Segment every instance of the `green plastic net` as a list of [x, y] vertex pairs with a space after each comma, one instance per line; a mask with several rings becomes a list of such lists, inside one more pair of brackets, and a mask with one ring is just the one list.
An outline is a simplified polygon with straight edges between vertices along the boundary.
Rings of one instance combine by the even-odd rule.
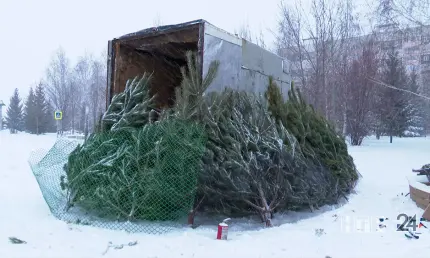
[[84, 141], [60, 138], [48, 152], [40, 150], [32, 153], [29, 162], [46, 202], [54, 215], [59, 219], [69, 222], [131, 232], [162, 233], [185, 226], [188, 214], [193, 207], [196, 194], [198, 176], [201, 169], [202, 156], [205, 150], [206, 138], [204, 131], [200, 126], [172, 119], [148, 124], [139, 129], [118, 130], [95, 133]]

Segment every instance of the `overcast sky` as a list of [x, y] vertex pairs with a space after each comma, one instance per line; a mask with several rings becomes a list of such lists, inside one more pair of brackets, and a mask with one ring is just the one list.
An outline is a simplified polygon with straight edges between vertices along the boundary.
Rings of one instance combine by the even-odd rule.
[[163, 24], [171, 24], [184, 22], [202, 18], [222, 29], [232, 32], [245, 24], [249, 24], [252, 31], [257, 33], [262, 29], [267, 43], [273, 42], [274, 38], [273, 33], [269, 30], [276, 30], [276, 25], [279, 15], [279, 8], [280, 0], [251, 1], [247, 0], [219, 0], [215, 1], [201, 0], [158, 0], [154, 1], [136, 0], [8, 0], [0, 0], [0, 49], [1, 53], [0, 66], [1, 83], [0, 90], [0, 99], [7, 104], [15, 88], [20, 90], [21, 97], [25, 98], [30, 86], [34, 86], [45, 74], [45, 70], [53, 54], [60, 46], [65, 50], [68, 57], [74, 62], [78, 57], [86, 52], [98, 55], [107, 48], [108, 40], [125, 34], [153, 26], [155, 20], [160, 19]]

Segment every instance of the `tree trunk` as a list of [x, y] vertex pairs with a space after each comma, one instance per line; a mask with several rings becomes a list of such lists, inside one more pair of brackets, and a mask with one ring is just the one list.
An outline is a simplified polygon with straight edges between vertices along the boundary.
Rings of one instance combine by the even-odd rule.
[[264, 223], [265, 221], [265, 226], [267, 227], [271, 227], [273, 226], [272, 221], [272, 212], [271, 212], [267, 210], [263, 212], [262, 212], [261, 216], [262, 216]]
[[72, 108], [72, 135], [76, 134], [75, 133], [75, 107], [73, 103]]
[[393, 141], [393, 137], [391, 133], [390, 135], [390, 143], [394, 142]]
[[205, 197], [204, 195], [202, 198], [196, 206], [189, 212], [188, 217], [188, 224], [189, 226], [193, 226], [194, 224], [195, 214], [196, 216], [197, 211]]
[[343, 125], [342, 132], [345, 137], [347, 134], [347, 110], [345, 107], [343, 114]]

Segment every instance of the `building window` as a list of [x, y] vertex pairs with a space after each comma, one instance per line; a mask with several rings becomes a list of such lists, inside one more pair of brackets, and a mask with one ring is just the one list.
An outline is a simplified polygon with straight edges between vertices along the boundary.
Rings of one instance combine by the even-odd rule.
[[430, 55], [428, 54], [424, 55], [422, 55], [421, 58], [422, 63], [426, 63], [430, 62]]
[[283, 61], [282, 59], [282, 68], [284, 73], [289, 73], [290, 71], [290, 69], [288, 61], [284, 59]]

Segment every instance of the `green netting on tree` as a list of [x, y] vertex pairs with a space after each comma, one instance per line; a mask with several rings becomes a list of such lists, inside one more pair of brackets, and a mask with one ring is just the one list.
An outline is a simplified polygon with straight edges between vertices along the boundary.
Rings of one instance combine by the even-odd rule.
[[[113, 97], [111, 104], [101, 120], [101, 129], [89, 137], [68, 156], [69, 151], [56, 154], [59, 160], [52, 162], [49, 156], [37, 160], [39, 165], [34, 167], [35, 175], [49, 175], [50, 180], [37, 181], [46, 188], [43, 194], [49, 197], [51, 189], [60, 188], [62, 201], [47, 198], [47, 202], [58, 202], [62, 205], [49, 205], [58, 211], [66, 206], [59, 217], [71, 221], [92, 221], [101, 225], [108, 225], [113, 221], [132, 221], [140, 223], [118, 223], [140, 227], [142, 221], [172, 221], [184, 216], [191, 210], [191, 219], [197, 210], [232, 216], [241, 216], [257, 212], [267, 225], [271, 225], [271, 218], [276, 211], [294, 210], [334, 203], [351, 190], [358, 176], [352, 160], [348, 154], [345, 142], [324, 119], [302, 100], [298, 91], [292, 89], [289, 94], [289, 100], [284, 102], [276, 85], [271, 81], [266, 97], [251, 93], [232, 90], [214, 93], [206, 93], [217, 74], [218, 62], [211, 63], [205, 77], [201, 78], [202, 71], [196, 54], [188, 52], [186, 56], [188, 65], [181, 69], [183, 80], [180, 86], [175, 89], [175, 106], [160, 113], [154, 111], [154, 97], [149, 94], [150, 76], [146, 74], [128, 81], [124, 92]], [[57, 174], [60, 163], [65, 169]], [[150, 227], [163, 227], [159, 223]]]
[[60, 178], [65, 176], [65, 172], [62, 168], [67, 161], [68, 156], [79, 144], [75, 141], [64, 139], [59, 139], [49, 151], [41, 150], [37, 150], [30, 155], [29, 164], [40, 187], [43, 196], [52, 213], [56, 216], [61, 216], [62, 213], [66, 204], [66, 193], [60, 188]]
[[76, 205], [88, 211], [111, 218], [131, 220], [174, 220], [186, 214], [192, 207], [195, 195], [201, 159], [204, 152], [206, 139], [203, 128], [195, 124], [172, 119], [151, 124], [147, 124], [140, 129], [132, 130], [117, 130], [92, 135], [86, 142], [71, 153], [66, 167], [67, 179], [62, 183], [63, 187], [68, 189], [70, 198], [70, 205]]

